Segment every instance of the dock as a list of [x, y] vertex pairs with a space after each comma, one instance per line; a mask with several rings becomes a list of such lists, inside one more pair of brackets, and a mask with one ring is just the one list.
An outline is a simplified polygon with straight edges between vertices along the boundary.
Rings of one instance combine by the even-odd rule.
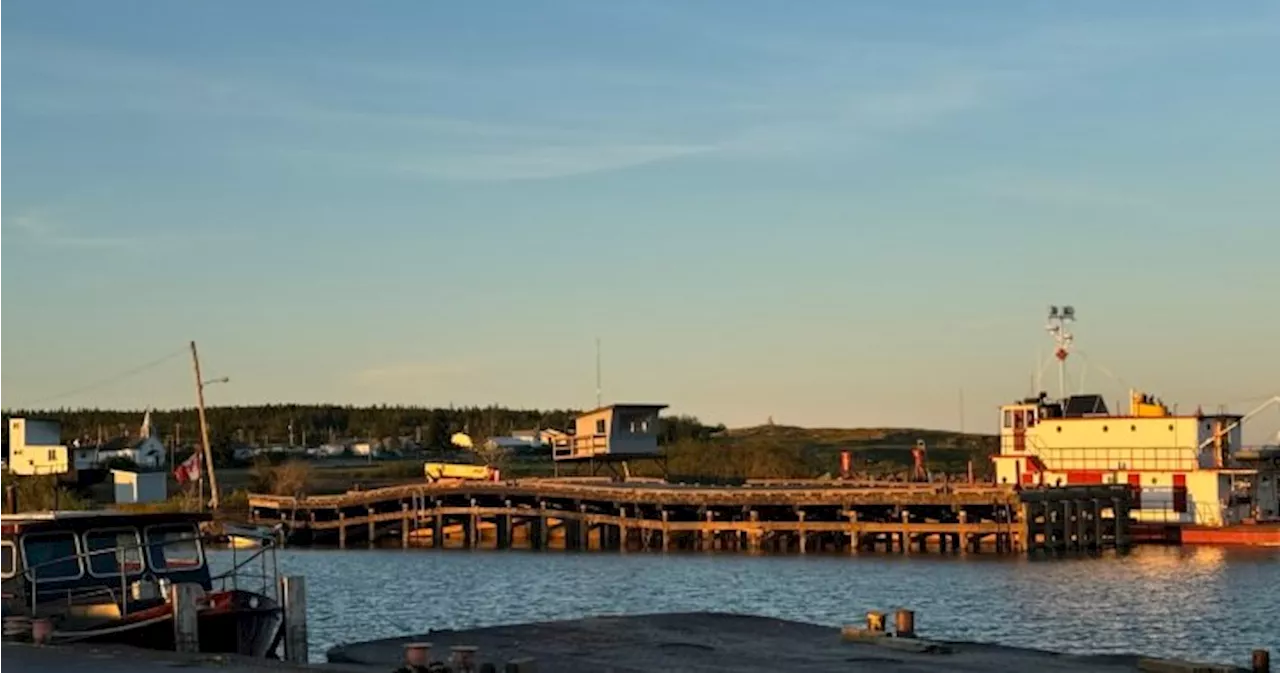
[[699, 671], [707, 673], [760, 673], [778, 671], [846, 672], [851, 671], [880, 671], [891, 673], [951, 671], [981, 673], [992, 671], [1035, 671], [1046, 673], [1162, 671], [1227, 673], [1241, 670], [1234, 666], [1150, 659], [1135, 655], [1076, 655], [1001, 645], [891, 637], [849, 638], [845, 629], [757, 616], [716, 613], [687, 613], [605, 617], [438, 632], [338, 646], [328, 651], [328, 661], [340, 665], [362, 665], [388, 671], [403, 659], [405, 644], [429, 642], [432, 659], [447, 659], [451, 648], [459, 645], [476, 647], [478, 661], [532, 660], [531, 670], [565, 673], [647, 673], [653, 671]]
[[784, 553], [859, 552], [943, 553], [1065, 551], [1082, 551], [1129, 547], [1130, 490], [1125, 486], [1105, 485], [1021, 490], [990, 484], [809, 481], [753, 483], [737, 486], [712, 486], [582, 479], [531, 479], [505, 482], [429, 482], [332, 495], [289, 497], [253, 494], [248, 499], [252, 523], [281, 526], [288, 544], [337, 546], [395, 544], [438, 548], [639, 551], [734, 551]]

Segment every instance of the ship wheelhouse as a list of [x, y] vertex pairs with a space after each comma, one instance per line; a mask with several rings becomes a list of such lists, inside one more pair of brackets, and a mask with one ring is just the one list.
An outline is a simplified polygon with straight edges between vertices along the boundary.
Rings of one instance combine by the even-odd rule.
[[1252, 473], [1233, 465], [1233, 450], [1241, 445], [1240, 416], [1228, 414], [1177, 415], [1159, 400], [1139, 392], [1131, 392], [1127, 415], [1112, 413], [1101, 395], [1074, 395], [1056, 401], [1043, 394], [1001, 407], [1000, 450], [994, 457], [997, 481], [1025, 488], [1107, 483], [1129, 484], [1136, 490], [1135, 520], [1221, 525], [1240, 518], [1234, 494], [1235, 477]]

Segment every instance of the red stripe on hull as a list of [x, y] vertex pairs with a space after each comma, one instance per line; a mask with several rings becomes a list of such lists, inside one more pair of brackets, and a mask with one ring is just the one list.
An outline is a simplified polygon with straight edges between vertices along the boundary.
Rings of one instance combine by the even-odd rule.
[[1261, 524], [1257, 525], [1238, 525], [1217, 527], [1184, 526], [1181, 530], [1181, 540], [1183, 544], [1200, 544], [1280, 547], [1280, 524]]

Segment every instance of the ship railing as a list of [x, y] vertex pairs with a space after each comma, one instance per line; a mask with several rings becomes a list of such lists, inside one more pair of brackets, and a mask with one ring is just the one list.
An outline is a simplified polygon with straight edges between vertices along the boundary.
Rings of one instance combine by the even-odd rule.
[[248, 590], [278, 600], [277, 590], [278, 564], [274, 534], [258, 529], [236, 529], [232, 532], [235, 536], [254, 539], [260, 545], [246, 554], [234, 544], [231, 545], [232, 565], [231, 569], [210, 578], [222, 590]]
[[1187, 499], [1184, 507], [1177, 507], [1166, 501], [1162, 502], [1156, 507], [1135, 507], [1129, 510], [1132, 522], [1144, 524], [1193, 524], [1213, 526], [1222, 525], [1226, 519], [1225, 514], [1226, 507], [1220, 502], [1212, 500], [1193, 500]]
[[1081, 447], [1045, 447], [1038, 441], [1030, 442], [1035, 455], [1043, 461], [1047, 469], [1054, 471], [1087, 470], [1125, 471], [1168, 470], [1194, 471], [1200, 468], [1198, 451], [1191, 447], [1109, 447], [1103, 448]]

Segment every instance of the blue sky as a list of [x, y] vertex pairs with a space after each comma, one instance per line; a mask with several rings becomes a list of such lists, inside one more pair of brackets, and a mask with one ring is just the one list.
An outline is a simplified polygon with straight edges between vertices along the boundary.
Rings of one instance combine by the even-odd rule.
[[[190, 379], [181, 356], [113, 384], [65, 394], [199, 341], [207, 371], [233, 381], [210, 391], [211, 403], [305, 401], [582, 406], [594, 403], [594, 338], [603, 340], [605, 398], [670, 402], [675, 410], [733, 424], [959, 426], [962, 387], [967, 429], [994, 429], [995, 405], [1027, 391], [1037, 355], [1049, 353], [1042, 317], [1048, 303], [1075, 303], [1085, 385], [1116, 399], [1130, 382], [1185, 406], [1234, 405], [1280, 392], [1280, 279], [1274, 269], [1280, 242], [1280, 4], [1251, 2], [904, 3], [782, 2], [301, 3], [41, 2], [7, 1], [3, 25], [3, 403], [130, 406], [190, 404]], [[1258, 424], [1280, 430], [1280, 412]]]

